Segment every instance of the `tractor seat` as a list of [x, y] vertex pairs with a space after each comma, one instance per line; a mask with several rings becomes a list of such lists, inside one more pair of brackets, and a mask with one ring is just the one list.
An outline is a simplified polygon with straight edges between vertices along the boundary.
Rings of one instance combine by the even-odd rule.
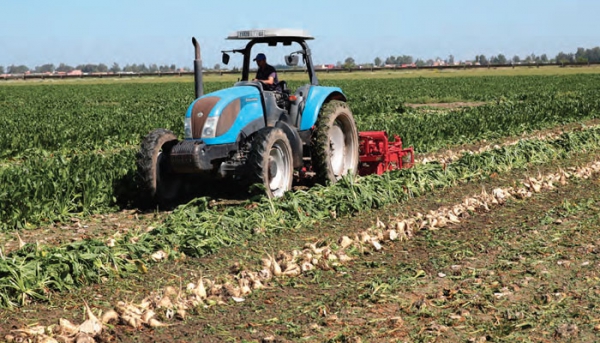
[[278, 82], [281, 89], [282, 93], [288, 97], [289, 97], [290, 93], [290, 90], [288, 88], [287, 82], [283, 80]]
[[278, 97], [278, 106], [289, 111], [290, 103], [289, 99], [290, 95], [290, 90], [288, 89], [287, 82], [283, 80], [279, 81], [278, 85], [281, 90], [282, 97]]

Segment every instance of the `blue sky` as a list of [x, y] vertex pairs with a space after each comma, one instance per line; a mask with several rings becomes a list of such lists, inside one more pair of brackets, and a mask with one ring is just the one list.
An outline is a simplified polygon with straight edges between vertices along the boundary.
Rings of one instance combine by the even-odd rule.
[[47, 63], [65, 63], [73, 65], [86, 63], [125, 64], [142, 63], [173, 64], [191, 67], [193, 58], [192, 35], [202, 44], [204, 65], [212, 66], [220, 61], [220, 50], [241, 46], [239, 42], [224, 39], [230, 32], [243, 29], [284, 27], [306, 29], [317, 39], [311, 43], [315, 63], [335, 63], [351, 56], [358, 62], [372, 62], [377, 55], [382, 58], [406, 54], [419, 58], [447, 58], [451, 53], [458, 60], [472, 59], [479, 54], [489, 56], [504, 53], [507, 57], [546, 53], [553, 58], [559, 51], [574, 52], [577, 47], [591, 48], [600, 45], [600, 0], [504, 0], [500, 1], [472, 0], [362, 1], [354, 0], [250, 1], [156, 0], [55, 0], [0, 0], [0, 65], [24, 64], [30, 67]]

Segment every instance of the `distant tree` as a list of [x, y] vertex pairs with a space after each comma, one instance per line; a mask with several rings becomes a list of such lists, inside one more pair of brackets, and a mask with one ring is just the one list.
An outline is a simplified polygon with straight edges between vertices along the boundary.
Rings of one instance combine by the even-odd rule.
[[29, 69], [27, 66], [23, 65], [15, 66], [16, 65], [12, 65], [8, 67], [7, 72], [9, 74], [22, 74], [30, 70]]
[[559, 63], [570, 63], [575, 61], [575, 57], [572, 53], [568, 54], [564, 53], [565, 52], [560, 52], [556, 57], [556, 61]]
[[478, 55], [476, 55], [474, 61], [475, 63], [479, 63], [480, 56]]
[[377, 67], [381, 66], [382, 62], [382, 60], [378, 57], [377, 56], [374, 60], [374, 65]]
[[425, 61], [421, 59], [417, 59], [415, 62], [416, 66], [418, 67], [422, 67], [426, 65]]
[[118, 63], [114, 62], [112, 66], [109, 70], [110, 72], [114, 73], [118, 73], [122, 70], [121, 69]]
[[391, 56], [387, 58], [386, 57], [385, 64], [388, 65], [394, 65], [398, 64], [396, 60], [396, 57], [392, 56]]
[[159, 71], [162, 72], [170, 72], [172, 71], [169, 67], [168, 65], [163, 65], [159, 66]]
[[433, 59], [429, 59], [426, 61], [426, 65], [428, 66], [432, 66], [434, 65], [434, 61]]
[[4, 74], [5, 68], [4, 70], [4, 66], [0, 66], [0, 74]]
[[523, 61], [524, 63], [528, 64], [533, 62], [532, 57], [531, 59], [531, 55], [528, 55], [528, 57], [527, 55]]
[[171, 64], [170, 67], [169, 67], [171, 71], [176, 71], [177, 69], [177, 68], [175, 64]]
[[397, 56], [395, 61], [397, 65], [408, 64], [412, 64], [413, 62], [413, 57], [408, 55], [400, 55], [402, 56]]
[[58, 67], [54, 70], [57, 72], [69, 72], [73, 70], [75, 69], [72, 66], [64, 64], [65, 63], [60, 63]]
[[97, 68], [97, 71], [100, 72], [104, 73], [108, 72], [108, 66], [106, 64], [100, 63]]
[[[597, 50], [591, 49], [593, 50], [587, 49], [586, 49], [579, 47], [581, 48], [578, 48], [575, 54], [575, 60], [580, 63], [583, 63], [593, 61], [597, 61], [598, 57], [596, 53]], [[597, 49], [599, 48], [594, 48]]]
[[84, 73], [95, 73], [99, 71], [98, 69], [98, 65], [94, 64], [84, 64], [76, 66], [76, 69], [80, 70]]
[[521, 61], [519, 56], [517, 55], [515, 55], [514, 57], [513, 55], [512, 62], [516, 64], [520, 63], [520, 61]]
[[34, 68], [34, 72], [39, 73], [53, 73], [55, 69], [55, 66], [52, 64], [43, 64], [45, 65], [37, 66]]
[[221, 68], [220, 64], [218, 63], [214, 65], [213, 69], [216, 70], [220, 70]]
[[160, 70], [159, 69], [157, 64], [151, 64], [148, 68], [148, 72], [152, 73], [156, 73]]
[[540, 62], [543, 63], [548, 63], [548, 58], [546, 54], [542, 54], [540, 57]]
[[482, 55], [479, 56], [479, 63], [482, 65], [488, 65], [489, 63], [489, 62], [486, 56], [482, 54]]
[[585, 58], [587, 58], [586, 50], [584, 48], [580, 47], [578, 47], [576, 52], [575, 55], [575, 59], [578, 61], [582, 60]]
[[454, 65], [455, 61], [455, 59], [453, 55], [451, 55], [453, 54], [449, 55], [447, 60], [446, 63], [450, 65]]
[[533, 53], [530, 56], [530, 58], [531, 62], [535, 62], [539, 60], [539, 57], [537, 56]]
[[588, 58], [590, 62], [600, 62], [600, 47], [595, 47], [591, 49], [590, 49], [588, 53], [589, 54]]
[[356, 67], [356, 65], [355, 60], [351, 57], [347, 57], [344, 62], [343, 66], [341, 66], [345, 69], [350, 69]]
[[499, 54], [497, 57], [497, 64], [501, 64], [502, 65], [507, 64], [507, 59], [505, 55], [503, 54]]

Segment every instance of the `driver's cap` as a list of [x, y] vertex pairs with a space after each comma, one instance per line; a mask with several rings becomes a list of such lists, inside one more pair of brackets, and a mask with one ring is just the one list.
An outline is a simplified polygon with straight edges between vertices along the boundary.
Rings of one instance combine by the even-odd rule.
[[266, 60], [266, 55], [263, 53], [258, 53], [254, 59], [254, 61]]

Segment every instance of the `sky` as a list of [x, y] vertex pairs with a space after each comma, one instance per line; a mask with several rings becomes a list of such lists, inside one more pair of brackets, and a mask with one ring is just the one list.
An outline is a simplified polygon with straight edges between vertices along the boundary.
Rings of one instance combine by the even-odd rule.
[[[316, 39], [309, 42], [315, 64], [334, 64], [351, 56], [358, 63], [371, 63], [377, 57], [384, 59], [389, 56], [408, 55], [424, 59], [447, 58], [452, 54], [456, 60], [472, 60], [477, 55], [493, 56], [501, 53], [508, 57], [547, 54], [551, 59], [559, 52], [575, 52], [578, 47], [591, 48], [600, 45], [600, 0], [420, 0], [416, 1], [394, 0], [361, 1], [355, 0], [252, 1], [158, 0], [0, 0], [0, 66], [24, 64], [31, 68], [47, 63], [76, 65], [90, 63], [112, 65], [115, 61], [122, 67], [128, 64], [175, 64], [179, 67], [193, 67], [194, 52], [191, 39], [194, 35], [201, 44], [204, 66], [211, 67], [221, 62], [221, 50], [243, 47], [243, 42], [224, 40], [232, 31], [256, 28], [295, 28], [307, 30]], [[240, 62], [232, 58], [231, 66]]]

